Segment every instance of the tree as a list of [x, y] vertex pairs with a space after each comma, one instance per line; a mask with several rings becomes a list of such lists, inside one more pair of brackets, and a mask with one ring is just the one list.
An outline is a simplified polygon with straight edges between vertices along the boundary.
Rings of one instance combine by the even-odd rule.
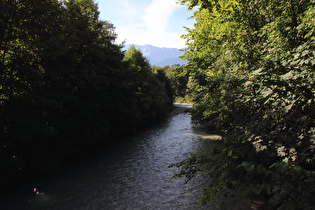
[[[154, 75], [150, 65], [147, 59], [143, 56], [141, 51], [133, 46], [131, 46], [125, 54], [124, 61], [128, 63], [129, 67], [129, 76], [132, 82], [134, 83], [130, 83], [130, 89], [133, 95], [136, 100], [135, 104], [140, 107], [135, 109], [143, 113], [139, 113], [139, 119], [142, 121], [146, 121], [147, 119], [151, 119], [158, 118], [158, 116], [165, 115], [170, 108], [172, 104], [172, 96], [167, 95], [166, 85], [165, 87], [162, 82], [158, 78], [159, 75]], [[161, 112], [162, 109], [165, 112]]]
[[270, 205], [274, 208], [309, 208], [315, 206], [312, 198], [314, 194], [314, 128], [314, 64], [313, 60], [314, 40], [314, 20], [314, 1], [260, 1], [250, 0], [228, 1], [185, 1], [181, 4], [186, 4], [190, 9], [199, 4], [200, 8], [194, 15], [196, 19], [195, 29], [188, 30], [186, 37], [190, 42], [184, 56], [189, 62], [185, 68], [189, 71], [194, 80], [194, 90], [197, 95], [193, 109], [193, 118], [196, 122], [200, 122], [209, 129], [213, 129], [223, 135], [223, 140], [214, 144], [213, 148], [196, 155], [178, 165], [183, 167], [180, 175], [186, 174], [189, 178], [199, 170], [208, 169], [210, 175], [213, 179], [204, 195], [203, 201], [208, 201], [225, 192], [227, 188], [233, 190], [226, 194], [227, 203], [243, 196], [256, 195], [264, 198], [266, 205]]
[[3, 191], [32, 177], [43, 175], [57, 168], [71, 157], [80, 154], [87, 153], [98, 146], [104, 145], [111, 141], [113, 135], [134, 131], [146, 122], [153, 119], [158, 119], [165, 114], [170, 107], [170, 101], [162, 84], [152, 72], [150, 66], [143, 56], [137, 52], [123, 60], [125, 56], [121, 46], [114, 43], [116, 36], [115, 29], [112, 23], [99, 20], [99, 12], [96, 4], [91, 0], [69, 0], [65, 1], [49, 0], [26, 0], [12, 1], [0, 1], [0, 81], [0, 145], [1, 177], [0, 186]]

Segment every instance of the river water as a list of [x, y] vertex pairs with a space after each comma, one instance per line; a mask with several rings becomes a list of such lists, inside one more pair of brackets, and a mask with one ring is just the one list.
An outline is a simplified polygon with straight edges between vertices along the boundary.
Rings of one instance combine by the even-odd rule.
[[[184, 184], [185, 178], [169, 179], [180, 169], [167, 167], [171, 164], [182, 161], [192, 153], [197, 151], [207, 143], [207, 139], [201, 138], [203, 134], [198, 127], [193, 127], [190, 114], [181, 112], [171, 117], [166, 121], [128, 139], [117, 140], [115, 144], [90, 157], [80, 161], [72, 166], [49, 177], [37, 181], [24, 187], [18, 191], [7, 195], [1, 199], [0, 209], [50, 209], [54, 210], [69, 209], [188, 209], [218, 209], [218, 205], [214, 203], [206, 205], [199, 205], [199, 200], [206, 185], [206, 181], [201, 174], [190, 182]], [[33, 190], [36, 186], [40, 193], [36, 195]], [[176, 105], [181, 107], [190, 105]]]

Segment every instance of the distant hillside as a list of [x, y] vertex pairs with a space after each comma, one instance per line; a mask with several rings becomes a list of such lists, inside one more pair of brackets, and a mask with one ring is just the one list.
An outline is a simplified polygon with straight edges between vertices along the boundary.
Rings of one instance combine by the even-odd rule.
[[[148, 58], [150, 62], [151, 65], [161, 66], [162, 67], [167, 65], [171, 66], [177, 64], [183, 65], [187, 63], [187, 61], [183, 61], [179, 58], [183, 53], [180, 49], [174, 48], [162, 48], [149, 45], [140, 46], [142, 45], [135, 45], [136, 48], [141, 50], [144, 56]], [[126, 45], [123, 50], [128, 50], [130, 46], [131, 45]]]

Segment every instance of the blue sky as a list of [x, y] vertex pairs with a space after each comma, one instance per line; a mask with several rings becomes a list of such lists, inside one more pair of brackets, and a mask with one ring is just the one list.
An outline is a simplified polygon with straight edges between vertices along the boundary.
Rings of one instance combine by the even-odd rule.
[[116, 27], [116, 33], [118, 34], [117, 43], [121, 43], [125, 40], [127, 44], [134, 44], [141, 45], [148, 44], [160, 47], [168, 47], [181, 48], [185, 47], [185, 40], [181, 39], [180, 36], [187, 33], [183, 27], [193, 28], [194, 20], [187, 19], [193, 15], [193, 11], [187, 11], [187, 7], [176, 4], [177, 0], [97, 0], [94, 2], [98, 3], [101, 19], [109, 21]]

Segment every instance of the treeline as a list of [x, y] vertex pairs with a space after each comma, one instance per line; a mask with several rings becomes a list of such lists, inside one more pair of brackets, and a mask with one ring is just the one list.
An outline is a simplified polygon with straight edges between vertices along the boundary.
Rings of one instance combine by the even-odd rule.
[[152, 66], [153, 71], [158, 77], [161, 81], [165, 81], [166, 86], [167, 84], [167, 89], [169, 90], [169, 94], [172, 93], [175, 102], [183, 103], [186, 102], [192, 102], [192, 97], [193, 93], [191, 89], [190, 90], [190, 85], [191, 77], [187, 74], [182, 72], [184, 67], [179, 64], [174, 64], [176, 65], [168, 66], [168, 65], [163, 67], [157, 66]]
[[191, 76], [195, 99], [192, 116], [195, 123], [200, 123], [213, 132], [220, 133], [224, 138], [220, 141], [214, 142], [212, 147], [193, 155], [188, 159], [176, 165], [182, 168], [178, 176], [186, 175], [189, 180], [199, 171], [207, 171], [212, 180], [204, 193], [203, 202], [208, 202], [222, 195], [226, 198], [223, 207], [246, 198], [263, 201], [262, 209], [311, 209], [315, 207], [315, 155], [315, 70], [315, 2], [311, 0], [227, 0], [182, 0], [181, 4], [186, 4], [190, 9], [199, 6], [193, 17], [197, 20], [194, 28], [189, 30], [185, 37], [190, 41], [183, 57], [190, 61], [183, 69], [182, 73]]
[[167, 114], [171, 107], [173, 98], [168, 79], [164, 77], [163, 72], [154, 73], [147, 60], [140, 51], [132, 47], [126, 52], [121, 51], [123, 46], [114, 43], [116, 37], [114, 25], [109, 22], [100, 20], [97, 4], [90, 0], [1, 0], [0, 5], [0, 161], [0, 189], [4, 190], [28, 179], [34, 176], [39, 176], [60, 166], [64, 160], [76, 154], [87, 153], [90, 149], [113, 140], [113, 136], [123, 133], [133, 132], [150, 121], [159, 119]]

